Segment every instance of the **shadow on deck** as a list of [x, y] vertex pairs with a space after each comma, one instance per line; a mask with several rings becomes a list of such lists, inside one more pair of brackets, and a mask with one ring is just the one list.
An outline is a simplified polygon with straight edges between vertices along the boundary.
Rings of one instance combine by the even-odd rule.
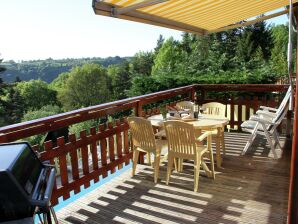
[[201, 174], [198, 194], [193, 191], [193, 167], [189, 164], [185, 164], [183, 173], [173, 172], [169, 186], [165, 185], [166, 166], [160, 167], [160, 179], [157, 185], [153, 183], [152, 167], [139, 164], [137, 176], [131, 178], [129, 170], [60, 210], [57, 214], [61, 223], [186, 223], [223, 223], [227, 224], [244, 223], [285, 223], [287, 218], [287, 207], [290, 160], [288, 150], [279, 153], [280, 159], [273, 159], [268, 147], [263, 139], [256, 143], [246, 156], [240, 156], [248, 135], [240, 133], [226, 133], [226, 140], [227, 155], [223, 157], [223, 169], [217, 170], [216, 179], [212, 180]]

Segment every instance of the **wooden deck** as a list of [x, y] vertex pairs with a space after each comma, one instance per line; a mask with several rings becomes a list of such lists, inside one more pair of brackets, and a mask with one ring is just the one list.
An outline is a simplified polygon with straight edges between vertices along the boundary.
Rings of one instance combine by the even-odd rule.
[[173, 172], [169, 186], [165, 185], [166, 166], [160, 167], [160, 180], [158, 184], [153, 183], [152, 167], [139, 164], [137, 176], [131, 178], [129, 170], [105, 184], [58, 211], [57, 215], [60, 223], [186, 223], [223, 223], [227, 224], [244, 223], [286, 223], [289, 175], [289, 162], [288, 151], [279, 152], [279, 159], [275, 160], [269, 152], [268, 146], [264, 147], [266, 140], [260, 139], [245, 157], [239, 155], [244, 146], [247, 138], [247, 134], [231, 133], [226, 133], [226, 140], [227, 153], [223, 160], [223, 168], [217, 171], [215, 180], [210, 179], [201, 174], [198, 194], [193, 192], [193, 167], [189, 164], [185, 164], [183, 173]]

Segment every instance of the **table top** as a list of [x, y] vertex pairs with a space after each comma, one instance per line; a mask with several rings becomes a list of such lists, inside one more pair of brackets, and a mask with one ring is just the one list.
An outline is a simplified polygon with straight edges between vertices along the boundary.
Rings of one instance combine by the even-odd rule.
[[[193, 124], [194, 128], [201, 129], [207, 129], [221, 127], [228, 124], [229, 120], [226, 118], [210, 116], [211, 115], [207, 116], [203, 115], [196, 119], [185, 120], [176, 118], [177, 121], [181, 121]], [[148, 118], [148, 120], [150, 120], [152, 124], [152, 125], [161, 127], [162, 126], [164, 121], [161, 114], [157, 115], [154, 115]], [[176, 119], [173, 117], [167, 116], [167, 121], [174, 120]]]

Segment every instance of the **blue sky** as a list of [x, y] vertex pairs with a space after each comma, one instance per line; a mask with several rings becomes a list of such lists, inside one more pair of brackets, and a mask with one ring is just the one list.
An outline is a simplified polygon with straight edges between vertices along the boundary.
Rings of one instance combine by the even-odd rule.
[[[91, 5], [91, 0], [52, 0], [48, 1], [42, 0], [1, 0], [0, 5], [1, 10], [0, 17], [1, 24], [0, 43], [0, 58], [18, 61], [22, 60], [45, 59], [50, 57], [55, 59], [64, 58], [96, 57], [121, 56], [131, 56], [140, 51], [149, 51], [153, 49], [160, 34], [167, 38], [172, 36], [176, 39], [180, 38], [181, 32], [164, 28], [122, 20], [95, 15]], [[286, 22], [287, 16], [282, 16], [269, 21], [277, 24]]]

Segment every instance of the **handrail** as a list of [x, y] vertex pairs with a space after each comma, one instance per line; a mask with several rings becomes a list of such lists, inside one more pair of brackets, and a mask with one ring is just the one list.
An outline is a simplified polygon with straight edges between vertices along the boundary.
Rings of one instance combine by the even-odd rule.
[[[67, 112], [47, 117], [24, 122], [11, 125], [0, 128], [0, 143], [3, 142], [12, 141], [23, 138], [38, 134], [44, 133], [49, 131], [64, 127], [77, 123], [92, 119], [109, 115], [119, 111], [128, 110], [126, 109], [134, 108], [138, 109], [141, 105], [156, 101], [156, 98], [167, 98], [182, 94], [187, 93], [194, 89], [194, 85], [188, 85], [190, 86], [181, 87], [177, 88], [144, 95], [138, 96], [116, 101], [88, 107]], [[18, 132], [17, 136], [10, 138], [6, 134]]]

